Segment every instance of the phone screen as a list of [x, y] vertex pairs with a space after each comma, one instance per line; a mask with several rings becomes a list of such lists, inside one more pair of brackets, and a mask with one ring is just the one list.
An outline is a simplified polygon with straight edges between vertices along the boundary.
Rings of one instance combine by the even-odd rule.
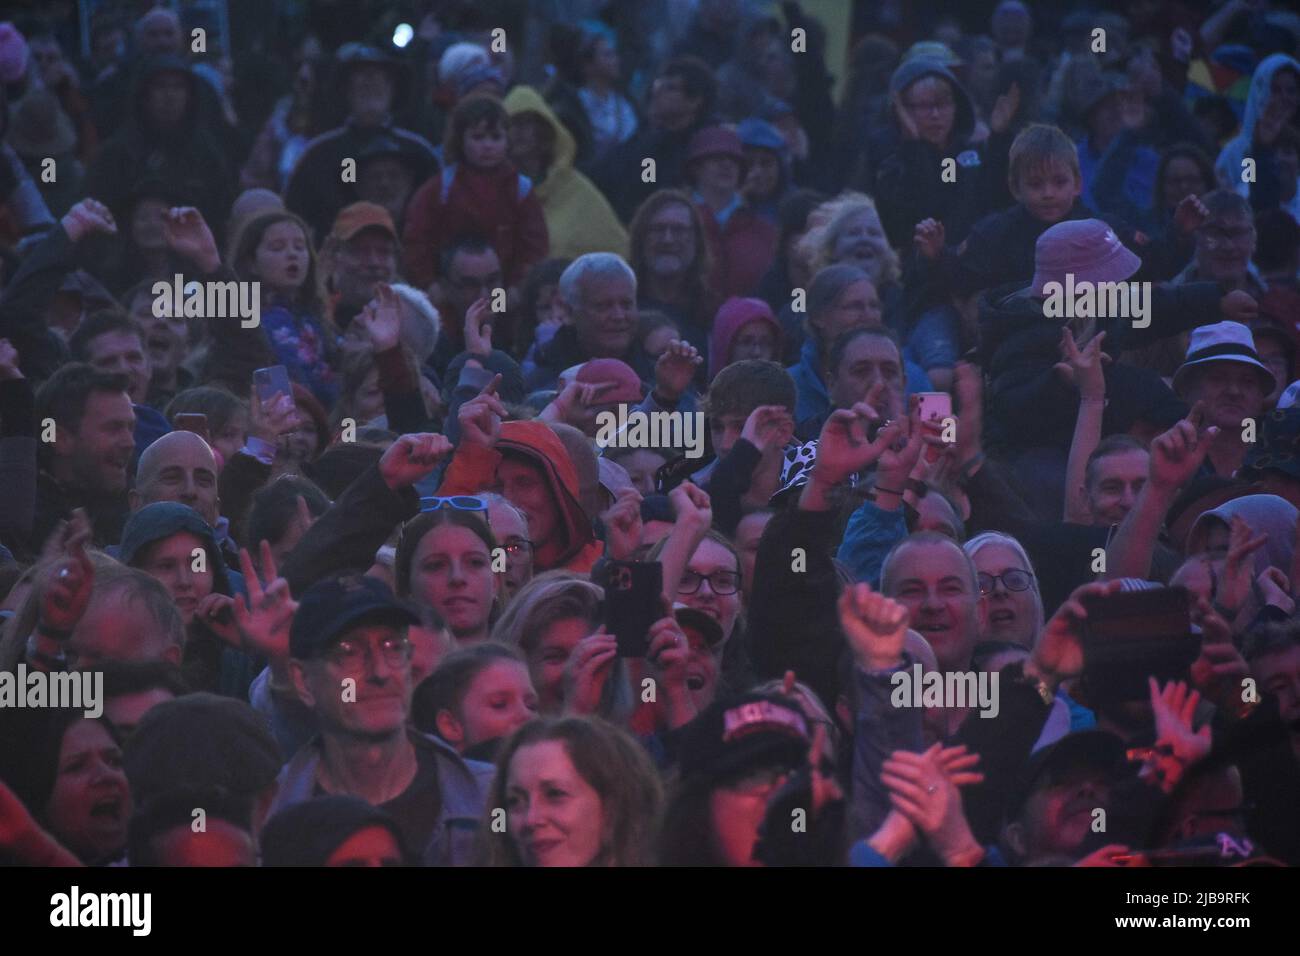
[[276, 394], [292, 395], [292, 391], [287, 370], [283, 365], [269, 367], [254, 370], [253, 383], [260, 401], [265, 404], [273, 399]]

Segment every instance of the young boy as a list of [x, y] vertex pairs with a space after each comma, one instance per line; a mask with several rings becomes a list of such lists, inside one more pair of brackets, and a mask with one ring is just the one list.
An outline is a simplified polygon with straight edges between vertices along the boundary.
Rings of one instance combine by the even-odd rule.
[[1035, 123], [1022, 130], [1013, 141], [1009, 155], [1008, 186], [1017, 203], [1010, 208], [987, 215], [975, 225], [966, 241], [956, 248], [944, 246], [945, 232], [943, 224], [929, 218], [917, 224], [914, 241], [921, 257], [932, 262], [942, 290], [961, 297], [1005, 283], [1029, 279], [1034, 273], [1035, 244], [1042, 233], [1063, 220], [1091, 218], [1079, 199], [1083, 187], [1075, 144], [1057, 127]]
[[409, 276], [430, 275], [437, 267], [443, 248], [455, 239], [467, 236], [479, 237], [494, 247], [506, 284], [517, 288], [530, 267], [546, 257], [550, 245], [542, 208], [528, 177], [521, 175], [507, 157], [507, 113], [501, 101], [488, 94], [468, 96], [458, 103], [449, 121], [444, 148], [445, 169], [429, 180], [412, 197], [403, 237], [405, 273]]
[[765, 506], [779, 487], [786, 449], [794, 435], [795, 384], [788, 372], [775, 362], [760, 360], [739, 360], [721, 370], [713, 381], [704, 404], [714, 458], [687, 478], [707, 491], [711, 497], [715, 528], [732, 535], [743, 514]]

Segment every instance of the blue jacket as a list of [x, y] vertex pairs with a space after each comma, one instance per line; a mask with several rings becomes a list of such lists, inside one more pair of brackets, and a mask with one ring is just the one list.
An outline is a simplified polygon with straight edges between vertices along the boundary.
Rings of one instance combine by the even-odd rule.
[[[423, 864], [429, 866], [464, 866], [473, 864], [476, 834], [482, 820], [488, 792], [495, 769], [491, 764], [465, 760], [448, 744], [433, 736], [410, 730], [409, 735], [415, 746], [431, 749], [436, 757], [442, 806], [433, 837], [423, 853]], [[314, 738], [285, 765], [277, 779], [278, 791], [268, 815], [313, 798], [320, 761], [319, 738]]]
[[[804, 342], [800, 352], [800, 361], [787, 369], [796, 384], [796, 400], [795, 419], [798, 423], [812, 418], [824, 419], [831, 411], [830, 397], [825, 383], [818, 370], [818, 343], [809, 337]], [[933, 390], [933, 386], [924, 370], [904, 356], [905, 395]]]
[[869, 582], [873, 587], [878, 587], [883, 560], [890, 549], [908, 534], [902, 506], [891, 512], [883, 511], [872, 501], [865, 501], [851, 514], [836, 555], [837, 559], [847, 566], [856, 582]]

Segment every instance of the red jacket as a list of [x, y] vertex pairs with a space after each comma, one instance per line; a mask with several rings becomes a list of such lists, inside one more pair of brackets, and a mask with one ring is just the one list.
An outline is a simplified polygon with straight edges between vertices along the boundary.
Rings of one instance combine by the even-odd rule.
[[549, 248], [548, 233], [541, 205], [528, 178], [519, 174], [508, 161], [490, 171], [456, 163], [425, 182], [409, 201], [403, 235], [405, 278], [424, 289], [440, 273], [439, 259], [444, 248], [458, 237], [477, 236], [490, 244], [498, 252], [506, 285], [519, 285], [530, 267], [547, 256]]
[[724, 225], [720, 226], [709, 208], [700, 202], [697, 207], [702, 219], [713, 262], [710, 287], [724, 300], [731, 297], [745, 297], [754, 295], [775, 257], [779, 235], [777, 227], [754, 211], [743, 205], [733, 211]]
[[563, 538], [562, 550], [558, 560], [546, 566], [537, 563], [534, 570], [539, 573], [557, 568], [587, 574], [604, 552], [603, 544], [595, 538], [590, 522], [578, 501], [579, 487], [577, 472], [561, 439], [544, 422], [530, 421], [503, 422], [495, 449], [464, 443], [457, 449], [444, 475], [438, 494], [444, 496], [478, 494], [493, 487], [503, 452], [524, 457], [541, 469], [560, 514], [559, 531]]

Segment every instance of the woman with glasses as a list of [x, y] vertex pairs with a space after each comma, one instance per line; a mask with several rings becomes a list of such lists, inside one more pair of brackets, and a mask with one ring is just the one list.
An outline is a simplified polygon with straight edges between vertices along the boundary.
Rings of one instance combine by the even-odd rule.
[[741, 560], [731, 540], [714, 530], [708, 530], [691, 552], [674, 591], [670, 591], [671, 546], [676, 530], [651, 549], [648, 560], [665, 562], [665, 589], [673, 603], [682, 604], [701, 612], [716, 622], [722, 635], [721, 640], [711, 647], [692, 641], [692, 652], [687, 667], [687, 683], [698, 708], [703, 709], [714, 699], [720, 685], [736, 690], [750, 686], [754, 683], [751, 665], [739, 635], [743, 628], [744, 596], [741, 589]]
[[441, 506], [421, 514], [406, 524], [399, 541], [394, 568], [398, 595], [437, 612], [458, 644], [486, 641], [496, 609], [503, 579], [492, 571], [493, 555], [498, 543], [488, 525], [486, 502], [475, 496], [454, 496], [442, 499], [426, 498], [423, 507]]
[[966, 543], [963, 548], [976, 567], [978, 583], [986, 604], [980, 639], [984, 641], [1012, 642], [1033, 649], [1044, 624], [1044, 610], [1037, 579], [1027, 554], [1016, 538], [997, 532], [988, 532], [977, 536]]

